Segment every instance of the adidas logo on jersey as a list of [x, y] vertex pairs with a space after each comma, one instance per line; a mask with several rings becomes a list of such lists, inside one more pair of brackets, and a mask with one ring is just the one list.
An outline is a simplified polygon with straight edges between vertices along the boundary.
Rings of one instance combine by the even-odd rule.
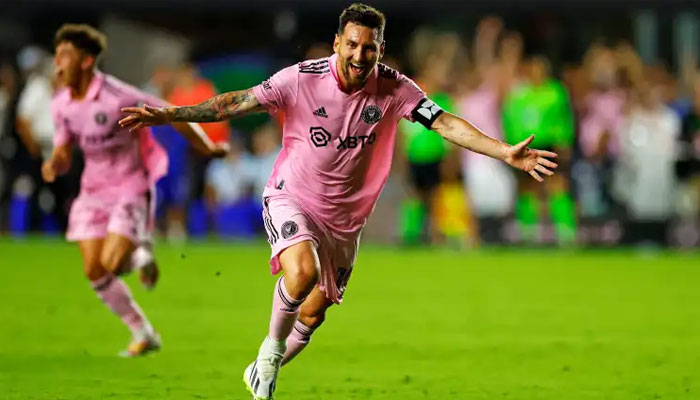
[[319, 117], [328, 118], [328, 115], [324, 107], [321, 107], [313, 112], [313, 116], [314, 115]]

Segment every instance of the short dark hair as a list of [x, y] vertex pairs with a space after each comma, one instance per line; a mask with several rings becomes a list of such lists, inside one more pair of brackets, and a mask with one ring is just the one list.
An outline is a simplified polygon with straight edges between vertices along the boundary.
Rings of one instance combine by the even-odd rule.
[[107, 40], [105, 34], [87, 24], [65, 24], [59, 28], [55, 36], [54, 45], [57, 46], [63, 42], [68, 42], [73, 44], [76, 48], [93, 56], [97, 59], [107, 48]]
[[350, 22], [360, 25], [368, 27], [372, 29], [378, 29], [378, 37], [383, 40], [386, 19], [383, 13], [373, 7], [360, 3], [355, 3], [344, 9], [339, 19], [338, 35], [342, 34], [346, 25]]

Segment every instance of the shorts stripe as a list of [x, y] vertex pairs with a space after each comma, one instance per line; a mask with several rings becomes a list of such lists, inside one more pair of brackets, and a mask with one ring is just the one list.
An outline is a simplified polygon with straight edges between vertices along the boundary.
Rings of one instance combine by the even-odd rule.
[[265, 215], [263, 218], [266, 231], [267, 231], [268, 237], [268, 242], [273, 245], [276, 243], [276, 240], [273, 235], [272, 232], [271, 228], [270, 228], [268, 219]]
[[268, 235], [271, 240], [270, 244], [275, 244], [279, 238], [279, 234], [274, 226], [269, 210], [269, 198], [266, 196], [263, 200], [264, 214], [264, 221], [266, 226], [268, 230]]

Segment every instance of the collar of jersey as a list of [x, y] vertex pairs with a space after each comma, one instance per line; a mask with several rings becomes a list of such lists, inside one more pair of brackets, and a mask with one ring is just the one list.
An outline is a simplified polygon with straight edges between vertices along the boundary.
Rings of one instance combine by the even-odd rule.
[[98, 95], [106, 76], [99, 70], [95, 70], [93, 77], [88, 87], [86, 95], [86, 99], [92, 99], [92, 100], [96, 99]]
[[378, 78], [378, 69], [376, 65], [362, 89], [349, 95], [343, 91], [340, 85], [340, 81], [338, 76], [337, 65], [337, 61], [338, 55], [336, 53], [329, 57], [329, 61], [331, 74], [335, 80], [338, 88], [341, 92], [349, 96], [353, 95], [360, 92], [364, 92], [370, 94], [377, 94]]

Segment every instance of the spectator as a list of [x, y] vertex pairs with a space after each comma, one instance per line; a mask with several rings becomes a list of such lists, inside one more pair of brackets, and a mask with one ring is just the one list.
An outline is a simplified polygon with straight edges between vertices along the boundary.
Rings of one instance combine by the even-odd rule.
[[[403, 205], [401, 235], [404, 242], [421, 241], [427, 243], [431, 243], [436, 228], [433, 224], [430, 214], [433, 208], [435, 191], [440, 182], [441, 166], [451, 147], [440, 135], [416, 123], [403, 120], [399, 123], [400, 139], [408, 164], [410, 183], [417, 201], [408, 201]], [[421, 59], [415, 81], [428, 95], [432, 101], [448, 112], [455, 112], [453, 96], [445, 90], [449, 83], [458, 45], [458, 39], [453, 34], [436, 34], [426, 31], [418, 34], [415, 40], [419, 42], [426, 40], [432, 44], [425, 49], [415, 44], [415, 47], [428, 52], [422, 56], [415, 56], [416, 61]], [[418, 227], [411, 226], [407, 221], [417, 221]]]
[[255, 162], [253, 157], [236, 143], [232, 143], [231, 150], [226, 158], [212, 161], [209, 165], [206, 174], [205, 191], [208, 209], [212, 212], [217, 233], [225, 237], [251, 237], [262, 229], [260, 197], [253, 195], [256, 179], [256, 170], [259, 166]]
[[[502, 140], [503, 136], [501, 126], [501, 104], [510, 87], [517, 79], [517, 69], [521, 61], [522, 41], [518, 34], [510, 33], [505, 37], [498, 50], [498, 38], [502, 33], [502, 23], [499, 18], [484, 18], [478, 25], [474, 46], [474, 67], [468, 69], [465, 81], [469, 82], [465, 92], [458, 102], [459, 110], [469, 121], [491, 137]], [[512, 211], [515, 185], [513, 174], [507, 166], [491, 158], [469, 151], [462, 151], [462, 170], [465, 184], [474, 212], [485, 224], [484, 228], [489, 229], [494, 220], [505, 217]], [[488, 236], [497, 239], [493, 234]]]
[[[678, 141], [681, 131], [681, 123], [678, 116], [667, 106], [663, 103], [663, 86], [648, 79], [639, 81], [632, 93], [630, 110], [623, 122], [620, 134], [620, 158], [617, 170], [617, 193], [624, 202], [630, 218], [641, 225], [631, 225], [637, 228], [628, 230], [634, 234], [633, 240], [648, 239], [663, 241], [664, 229], [672, 214], [674, 194], [677, 182], [674, 169], [678, 147]], [[661, 233], [650, 237], [645, 234], [652, 231]]]
[[17, 95], [19, 88], [19, 84], [16, 71], [13, 65], [7, 61], [3, 61], [0, 65], [0, 233], [6, 232], [9, 227], [9, 206], [13, 184], [18, 172], [16, 167], [13, 162], [17, 151], [17, 144], [14, 132], [14, 117], [16, 110]]
[[[548, 200], [551, 219], [554, 224], [556, 237], [560, 244], [570, 244], [575, 240], [576, 230], [575, 205], [569, 193], [566, 164], [570, 156], [574, 138], [573, 116], [567, 91], [560, 82], [550, 77], [548, 60], [541, 56], [533, 56], [525, 63], [526, 81], [513, 87], [505, 99], [503, 113], [503, 124], [506, 141], [511, 144], [518, 143], [534, 133], [535, 138], [530, 145], [534, 148], [555, 150], [559, 155], [559, 164], [558, 173], [546, 180], [544, 187]], [[538, 227], [542, 207], [540, 201], [542, 187], [525, 174], [520, 174], [516, 210], [521, 237], [530, 243], [538, 240]]]
[[54, 90], [52, 80], [53, 70], [51, 66], [48, 53], [37, 47], [31, 46], [23, 49], [18, 55], [18, 63], [22, 71], [26, 76], [26, 82], [19, 98], [16, 123], [18, 133], [26, 149], [33, 159], [40, 160], [49, 156], [52, 149], [52, 141], [54, 129], [50, 109], [50, 105]]
[[256, 130], [253, 135], [252, 140], [253, 158], [251, 164], [252, 170], [250, 174], [253, 185], [253, 193], [256, 199], [260, 199], [279, 153], [281, 149], [280, 139], [281, 133], [276, 122], [268, 122]]
[[589, 51], [586, 57], [584, 72], [589, 82], [590, 89], [583, 99], [580, 112], [579, 134], [578, 141], [582, 157], [574, 165], [574, 177], [578, 190], [579, 210], [583, 218], [600, 218], [609, 214], [612, 210], [613, 204], [610, 192], [610, 184], [615, 161], [619, 152], [619, 138], [627, 100], [627, 96], [618, 83], [619, 70], [613, 49], [595, 45]]
[[[191, 65], [183, 65], [178, 72], [174, 86], [166, 99], [171, 103], [178, 106], [198, 104], [218, 94], [212, 83], [199, 76], [195, 68]], [[187, 161], [187, 193], [185, 207], [189, 209], [193, 208], [199, 208], [202, 204], [204, 194], [205, 176], [210, 159], [198, 155], [193, 149], [188, 148], [189, 154]], [[224, 143], [230, 141], [230, 125], [226, 122], [202, 124], [202, 126], [210, 139], [216, 143]], [[170, 213], [174, 214], [169, 219], [177, 221], [184, 221], [185, 209], [176, 203]], [[168, 233], [169, 238], [180, 238], [185, 232], [175, 225]]]

